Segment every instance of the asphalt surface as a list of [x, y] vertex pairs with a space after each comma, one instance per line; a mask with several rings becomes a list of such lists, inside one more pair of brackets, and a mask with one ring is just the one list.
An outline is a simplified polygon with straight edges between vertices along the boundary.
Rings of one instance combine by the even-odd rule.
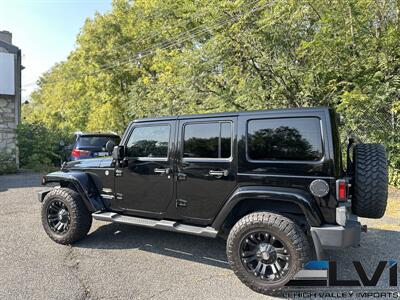
[[[238, 280], [228, 266], [225, 253], [225, 241], [218, 239], [210, 239], [124, 225], [111, 224], [95, 221], [87, 238], [72, 246], [62, 246], [51, 241], [45, 233], [40, 222], [40, 204], [37, 200], [35, 192], [40, 190], [40, 174], [24, 174], [0, 176], [0, 299], [244, 299], [272, 299], [273, 297], [261, 295], [251, 291]], [[339, 262], [339, 278], [357, 278], [351, 260], [360, 260], [370, 275], [380, 260], [394, 259], [400, 262], [400, 218], [397, 214], [398, 207], [396, 198], [389, 215], [382, 220], [367, 222], [371, 229], [363, 238], [362, 247], [330, 252], [331, 258]], [[387, 291], [388, 272], [385, 271], [376, 290]], [[343, 292], [344, 288], [338, 288], [332, 291]]]

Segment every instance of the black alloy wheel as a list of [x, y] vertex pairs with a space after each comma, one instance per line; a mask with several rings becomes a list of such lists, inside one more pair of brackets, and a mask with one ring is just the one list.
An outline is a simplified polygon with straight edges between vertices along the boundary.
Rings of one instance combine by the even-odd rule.
[[55, 201], [50, 202], [47, 209], [47, 216], [48, 224], [51, 230], [58, 234], [64, 234], [69, 230], [71, 219], [70, 214], [67, 207], [63, 202], [58, 200], [53, 200]]
[[232, 269], [240, 280], [254, 291], [266, 294], [277, 294], [298, 272], [309, 259], [311, 252], [309, 243], [305, 232], [291, 219], [282, 215], [265, 211], [261, 211], [248, 214], [239, 220], [230, 231], [227, 242], [227, 255], [228, 261]]
[[281, 280], [288, 272], [290, 261], [290, 255], [284, 242], [272, 234], [265, 232], [256, 231], [247, 235], [241, 242], [240, 253], [242, 262], [245, 268], [255, 276], [267, 281], [274, 281]]
[[69, 188], [53, 188], [45, 197], [42, 204], [41, 214], [42, 224], [45, 231], [51, 239], [60, 244], [71, 244], [85, 237], [89, 231], [92, 223], [92, 218], [91, 214], [86, 207], [79, 193]]

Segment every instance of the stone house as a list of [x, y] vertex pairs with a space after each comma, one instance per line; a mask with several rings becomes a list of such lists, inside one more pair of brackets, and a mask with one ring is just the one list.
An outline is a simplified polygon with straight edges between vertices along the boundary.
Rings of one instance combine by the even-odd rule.
[[16, 129], [21, 119], [21, 72], [22, 68], [21, 61], [21, 52], [19, 48], [12, 44], [12, 34], [7, 31], [0, 31], [0, 156], [7, 157], [14, 161], [17, 167], [19, 166], [18, 148], [16, 141]]

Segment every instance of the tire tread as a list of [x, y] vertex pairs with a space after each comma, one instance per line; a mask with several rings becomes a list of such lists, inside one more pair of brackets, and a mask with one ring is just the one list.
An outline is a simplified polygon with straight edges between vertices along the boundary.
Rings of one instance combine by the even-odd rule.
[[380, 219], [384, 214], [386, 209], [388, 192], [388, 173], [385, 146], [378, 144], [357, 144], [354, 148], [353, 152], [354, 164], [354, 189], [352, 203], [352, 209], [355, 214], [360, 217]]
[[[55, 188], [48, 193], [44, 199], [42, 207], [42, 224], [48, 236], [54, 241], [60, 244], [71, 244], [81, 239], [86, 236], [89, 231], [91, 227], [92, 222], [92, 218], [90, 214], [83, 202], [80, 195], [75, 191], [71, 189], [67, 188]], [[50, 228], [47, 223], [47, 203], [55, 198], [61, 198], [67, 206], [70, 212], [71, 220], [69, 231], [63, 235], [59, 235], [53, 232]]]
[[293, 245], [296, 250], [298, 258], [293, 263], [294, 267], [293, 276], [310, 258], [310, 254], [311, 252], [308, 240], [305, 234], [295, 222], [288, 218], [271, 212], [255, 212], [245, 216], [237, 222], [231, 230], [227, 242], [227, 255], [230, 266], [238, 278], [246, 285], [254, 291], [265, 294], [272, 294], [277, 292], [282, 288], [278, 286], [272, 286], [270, 287], [262, 286], [255, 280], [249, 279], [242, 267], [237, 262], [234, 258], [235, 254], [235, 246], [243, 231], [244, 230], [252, 226], [266, 226], [267, 229], [272, 227], [280, 231], [280, 233], [284, 234]]

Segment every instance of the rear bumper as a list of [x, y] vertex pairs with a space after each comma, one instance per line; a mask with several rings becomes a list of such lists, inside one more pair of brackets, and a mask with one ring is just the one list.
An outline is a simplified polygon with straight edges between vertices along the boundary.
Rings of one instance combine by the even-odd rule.
[[318, 260], [324, 258], [324, 249], [337, 249], [358, 246], [360, 245], [360, 242], [362, 227], [360, 223], [356, 221], [352, 221], [348, 220], [346, 223], [346, 226], [336, 225], [324, 225], [320, 227], [311, 227], [311, 233], [315, 248]]

